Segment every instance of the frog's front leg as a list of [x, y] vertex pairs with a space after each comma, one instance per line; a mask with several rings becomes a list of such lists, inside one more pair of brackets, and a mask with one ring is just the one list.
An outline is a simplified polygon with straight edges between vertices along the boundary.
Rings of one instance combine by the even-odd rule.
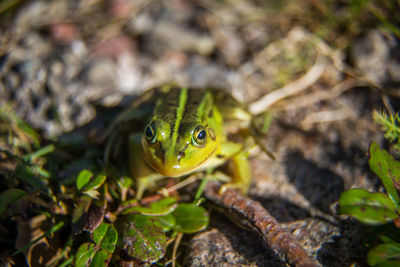
[[223, 185], [220, 190], [220, 193], [223, 193], [227, 188], [231, 188], [238, 189], [241, 193], [246, 194], [249, 188], [251, 180], [251, 172], [247, 156], [248, 154], [245, 150], [244, 152], [242, 145], [236, 143], [230, 142], [226, 142], [228, 143], [224, 144], [221, 150], [222, 155], [230, 158], [229, 166], [231, 171], [232, 178], [231, 182]]
[[156, 181], [164, 177], [164, 176], [156, 172], [150, 168], [144, 159], [144, 155], [141, 142], [142, 133], [134, 133], [129, 136], [129, 169], [131, 174], [136, 182], [136, 192], [135, 199], [141, 199], [146, 189], [150, 188], [155, 186]]

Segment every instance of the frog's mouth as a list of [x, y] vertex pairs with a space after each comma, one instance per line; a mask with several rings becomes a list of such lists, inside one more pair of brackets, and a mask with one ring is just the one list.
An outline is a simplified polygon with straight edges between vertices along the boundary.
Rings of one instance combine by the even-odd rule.
[[145, 155], [147, 163], [156, 171], [165, 176], [170, 177], [178, 177], [186, 175], [191, 173], [199, 169], [205, 165], [213, 156], [216, 152], [218, 148], [216, 148], [203, 158], [198, 161], [186, 161], [182, 159], [182, 154], [172, 158], [172, 160], [165, 160], [165, 157], [157, 158], [148, 155], [148, 153], [145, 149]]

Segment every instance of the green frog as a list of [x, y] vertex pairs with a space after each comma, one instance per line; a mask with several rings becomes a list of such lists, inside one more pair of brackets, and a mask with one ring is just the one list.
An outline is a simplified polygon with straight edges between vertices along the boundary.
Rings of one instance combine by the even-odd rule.
[[[108, 131], [109, 139], [105, 154], [107, 160], [115, 149], [115, 145], [119, 144], [127, 149], [130, 173], [136, 181], [136, 198], [140, 199], [145, 191], [154, 181], [164, 177], [180, 177], [194, 172], [216, 167], [229, 161], [232, 180], [222, 188], [233, 187], [246, 194], [250, 184], [251, 174], [247, 156], [248, 152], [244, 145], [243, 137], [235, 140], [230, 137], [240, 133], [241, 137], [249, 135], [253, 117], [242, 104], [232, 97], [227, 91], [211, 88], [205, 89], [182, 88], [172, 85], [167, 85], [147, 91], [119, 116]], [[128, 138], [128, 143], [124, 143], [124, 138]]]

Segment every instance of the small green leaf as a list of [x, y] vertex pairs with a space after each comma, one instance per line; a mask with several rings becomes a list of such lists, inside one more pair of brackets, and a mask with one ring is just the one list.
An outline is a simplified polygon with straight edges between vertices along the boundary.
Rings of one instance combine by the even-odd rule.
[[180, 203], [173, 213], [176, 219], [176, 224], [175, 229], [180, 232], [187, 233], [194, 233], [202, 230], [207, 226], [209, 221], [209, 217], [207, 211], [203, 207], [197, 206], [194, 204]]
[[85, 169], [80, 172], [76, 181], [76, 185], [78, 189], [79, 190], [92, 197], [96, 199], [100, 196], [96, 189], [98, 189], [105, 182], [107, 177], [103, 174], [101, 173], [97, 175], [97, 176], [93, 178], [93, 173], [88, 170]]
[[36, 175], [42, 179], [46, 179], [46, 180], [50, 178], [50, 172], [36, 165], [30, 167], [32, 171], [32, 173], [36, 174]]
[[175, 210], [177, 206], [176, 202], [176, 198], [168, 197], [152, 203], [151, 202], [150, 207], [139, 206], [135, 206], [127, 209], [122, 212], [122, 214], [139, 213], [145, 215], [151, 215], [155, 216], [164, 215], [168, 214]]
[[117, 240], [118, 235], [116, 230], [113, 225], [104, 223], [103, 223], [93, 232], [93, 239], [96, 244], [87, 242], [82, 244], [79, 248], [76, 254], [75, 259], [75, 266], [83, 266], [98, 267], [107, 266], [112, 256]]
[[67, 258], [65, 261], [58, 265], [58, 267], [63, 267], [72, 266], [72, 262], [76, 259], [75, 258], [74, 256]]
[[266, 111], [254, 117], [252, 122], [256, 128], [260, 133], [265, 135], [268, 131], [273, 120], [273, 117], [271, 113]]
[[118, 239], [118, 235], [117, 231], [113, 225], [112, 224], [102, 223], [94, 230], [93, 235], [93, 240], [96, 244], [100, 246], [100, 248], [109, 252], [112, 253], [114, 252], [116, 243]]
[[40, 144], [39, 140], [40, 136], [36, 131], [16, 115], [10, 105], [6, 104], [0, 107], [0, 118], [6, 122], [8, 124], [15, 125], [11, 128], [14, 128], [24, 136], [24, 138], [21, 138], [19, 142], [17, 143], [18, 147], [27, 147], [31, 148], [31, 144], [32, 145], [37, 148]]
[[85, 169], [80, 172], [76, 181], [76, 185], [79, 191], [80, 190], [90, 181], [90, 180], [93, 175], [93, 173], [88, 170]]
[[95, 244], [87, 242], [85, 243], [84, 243], [79, 247], [75, 257], [75, 266], [78, 267], [88, 267], [93, 258], [96, 252], [95, 245]]
[[157, 261], [164, 256], [166, 249], [166, 237], [162, 228], [157, 225], [156, 221], [153, 217], [139, 214], [128, 216], [124, 224], [123, 236], [121, 242], [123, 252], [129, 257], [136, 259], [140, 262], [153, 263]]
[[32, 161], [37, 158], [41, 157], [47, 154], [52, 153], [55, 149], [54, 143], [49, 145], [45, 146], [34, 152], [23, 156], [23, 159], [27, 161]]
[[381, 224], [389, 222], [393, 220], [399, 216], [396, 213], [396, 208], [393, 203], [388, 196], [382, 193], [372, 193], [367, 191], [363, 189], [351, 189], [342, 193], [339, 200], [339, 212], [343, 214], [347, 214], [352, 216], [364, 223], [371, 224]]
[[125, 176], [118, 179], [117, 183], [119, 187], [124, 188], [129, 188], [134, 184], [134, 180], [130, 177], [127, 177]]
[[105, 182], [107, 177], [103, 174], [99, 174], [94, 178], [90, 179], [90, 181], [86, 184], [82, 190], [85, 191], [91, 191], [97, 189]]
[[33, 166], [23, 165], [18, 165], [16, 169], [15, 175], [19, 178], [18, 179], [30, 185], [36, 190], [48, 191], [47, 190], [45, 183], [41, 178], [40, 180], [40, 175], [36, 172]]
[[111, 260], [112, 254], [111, 252], [104, 250], [100, 250], [95, 253], [89, 266], [92, 267], [103, 267], [108, 266], [109, 261]]
[[84, 193], [94, 199], [98, 199], [100, 195], [100, 193], [96, 190], [87, 190], [89, 191], [84, 191]]
[[93, 241], [97, 244], [87, 242], [81, 245], [78, 250], [75, 259], [75, 266], [89, 266], [93, 267], [102, 266], [107, 266], [110, 260], [115, 249], [115, 247], [118, 237], [117, 231], [113, 225], [105, 223], [102, 223], [93, 233]]
[[378, 245], [370, 250], [369, 251], [367, 255], [367, 261], [370, 266], [400, 266], [400, 244], [398, 243], [386, 243]]
[[168, 214], [166, 215], [160, 216], [156, 216], [155, 219], [156, 219], [158, 224], [165, 232], [170, 230], [174, 228], [176, 224], [176, 220], [174, 216], [172, 214]]
[[6, 210], [10, 204], [20, 199], [26, 195], [27, 195], [27, 192], [23, 190], [17, 189], [8, 189], [0, 194], [0, 217]]
[[208, 179], [202, 179], [200, 184], [195, 195], [194, 199], [195, 201], [199, 200], [203, 193], [206, 186], [208, 182]]
[[396, 160], [385, 151], [380, 149], [376, 142], [373, 142], [370, 147], [369, 151], [370, 155], [369, 164], [371, 169], [381, 180], [389, 196], [393, 202], [396, 206], [399, 211], [400, 209], [400, 198], [397, 192], [396, 188], [400, 190], [400, 162]]

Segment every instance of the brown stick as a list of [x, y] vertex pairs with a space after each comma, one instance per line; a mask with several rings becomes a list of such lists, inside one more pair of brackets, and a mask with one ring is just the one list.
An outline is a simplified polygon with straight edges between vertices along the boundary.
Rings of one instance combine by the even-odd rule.
[[284, 255], [289, 263], [294, 266], [305, 266], [309, 267], [320, 266], [320, 264], [315, 260], [309, 257], [300, 245], [295, 241], [291, 235], [282, 228], [275, 218], [270, 215], [259, 202], [255, 201], [243, 196], [238, 192], [232, 189], [227, 189], [223, 194], [219, 194], [219, 184], [214, 182], [209, 182], [204, 193], [205, 197], [209, 200], [227, 209], [231, 209], [246, 217], [249, 221], [250, 225], [257, 230], [267, 244], [275, 251]]

